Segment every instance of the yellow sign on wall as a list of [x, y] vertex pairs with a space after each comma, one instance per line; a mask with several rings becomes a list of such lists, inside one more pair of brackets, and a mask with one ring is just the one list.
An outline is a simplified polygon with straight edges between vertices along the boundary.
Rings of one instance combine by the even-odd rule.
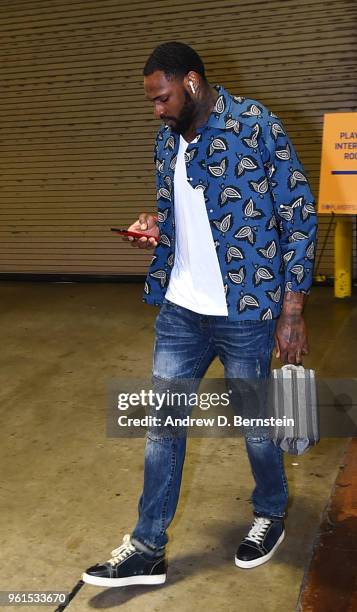
[[324, 115], [324, 121], [319, 194], [318, 213], [357, 214], [357, 113], [334, 113]]

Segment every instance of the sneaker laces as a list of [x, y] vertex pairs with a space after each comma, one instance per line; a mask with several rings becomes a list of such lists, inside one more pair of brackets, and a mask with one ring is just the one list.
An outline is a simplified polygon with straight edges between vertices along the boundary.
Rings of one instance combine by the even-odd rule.
[[131, 543], [130, 538], [130, 534], [126, 534], [123, 539], [123, 543], [117, 548], [110, 552], [112, 556], [108, 561], [111, 565], [115, 565], [121, 561], [122, 561], [133, 552], [136, 550], [135, 546]]
[[266, 533], [267, 528], [271, 525], [271, 520], [263, 517], [255, 517], [254, 521], [250, 530], [245, 540], [249, 540], [259, 545], [260, 545]]

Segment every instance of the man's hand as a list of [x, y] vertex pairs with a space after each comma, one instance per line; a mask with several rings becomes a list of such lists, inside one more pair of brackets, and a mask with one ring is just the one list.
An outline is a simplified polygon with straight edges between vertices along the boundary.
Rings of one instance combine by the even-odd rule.
[[154, 215], [147, 213], [140, 213], [138, 220], [131, 225], [127, 229], [131, 231], [141, 232], [145, 232], [149, 237], [136, 238], [131, 236], [122, 236], [123, 241], [130, 241], [133, 247], [144, 248], [149, 248], [151, 249], [156, 247], [159, 241], [159, 229], [156, 223], [157, 219]]
[[276, 344], [276, 357], [280, 359], [282, 363], [301, 364], [303, 356], [308, 353], [307, 329], [302, 314], [304, 299], [304, 293], [287, 292], [284, 298], [283, 309], [277, 324], [275, 336]]

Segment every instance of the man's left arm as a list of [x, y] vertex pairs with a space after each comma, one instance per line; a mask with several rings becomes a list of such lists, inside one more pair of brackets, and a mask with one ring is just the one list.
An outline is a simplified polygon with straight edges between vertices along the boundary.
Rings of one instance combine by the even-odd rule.
[[313, 277], [313, 267], [316, 248], [317, 222], [314, 198], [303, 167], [293, 146], [280, 120], [272, 116], [264, 134], [267, 173], [277, 216], [280, 239], [279, 239], [285, 270], [285, 290], [282, 311], [277, 324], [276, 333], [276, 356], [284, 363], [301, 363], [303, 357], [308, 351], [307, 329], [303, 316], [304, 301], [311, 288]]
[[303, 356], [307, 354], [309, 349], [308, 345], [307, 330], [303, 314], [303, 310], [305, 294], [300, 292], [287, 291], [285, 292], [282, 311], [277, 323], [275, 336], [276, 348], [276, 357], [280, 359], [283, 364], [287, 363], [298, 364], [302, 362]]

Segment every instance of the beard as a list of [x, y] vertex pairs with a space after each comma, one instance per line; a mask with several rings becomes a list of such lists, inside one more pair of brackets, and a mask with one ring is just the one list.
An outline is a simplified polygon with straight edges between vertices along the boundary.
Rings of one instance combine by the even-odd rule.
[[178, 117], [164, 116], [163, 115], [162, 119], [171, 121], [173, 125], [170, 125], [171, 130], [176, 133], [182, 135], [188, 131], [192, 124], [196, 113], [196, 104], [189, 94], [185, 90], [185, 99], [184, 104]]

